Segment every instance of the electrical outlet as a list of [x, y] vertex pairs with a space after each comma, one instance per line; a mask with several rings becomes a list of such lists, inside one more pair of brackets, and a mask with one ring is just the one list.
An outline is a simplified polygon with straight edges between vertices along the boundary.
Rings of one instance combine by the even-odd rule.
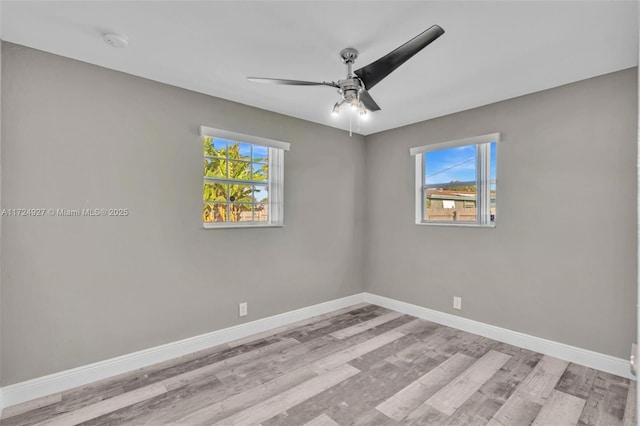
[[239, 316], [246, 316], [248, 313], [248, 306], [247, 302], [243, 302], [239, 304]]
[[462, 308], [462, 301], [461, 297], [454, 296], [453, 299], [453, 308], [456, 309], [461, 310]]

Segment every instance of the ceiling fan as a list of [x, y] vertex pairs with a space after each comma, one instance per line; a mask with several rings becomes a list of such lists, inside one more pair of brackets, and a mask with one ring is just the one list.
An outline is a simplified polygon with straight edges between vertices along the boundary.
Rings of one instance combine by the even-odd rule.
[[353, 48], [345, 48], [339, 53], [342, 60], [347, 66], [347, 77], [343, 80], [325, 82], [315, 82], [283, 79], [248, 77], [248, 81], [282, 85], [309, 86], [325, 86], [337, 88], [343, 100], [336, 102], [331, 113], [337, 115], [341, 105], [347, 103], [362, 116], [366, 115], [367, 110], [374, 112], [381, 109], [368, 92], [373, 87], [401, 65], [443, 34], [444, 30], [439, 25], [434, 25], [394, 50], [372, 63], [353, 72], [352, 67], [358, 55], [358, 51]]

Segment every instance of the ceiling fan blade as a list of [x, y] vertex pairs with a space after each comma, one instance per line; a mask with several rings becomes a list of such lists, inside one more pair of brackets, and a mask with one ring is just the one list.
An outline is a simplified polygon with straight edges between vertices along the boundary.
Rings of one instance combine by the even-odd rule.
[[381, 109], [366, 90], [363, 90], [359, 95], [360, 100], [364, 105], [366, 109], [373, 112]]
[[425, 47], [442, 35], [444, 31], [439, 25], [434, 25], [396, 49], [372, 63], [355, 71], [355, 74], [361, 79], [364, 84], [366, 89], [369, 90], [401, 65]]
[[307, 86], [328, 86], [338, 88], [340, 87], [334, 82], [314, 82], [294, 80], [268, 78], [248, 77], [247, 80], [254, 82], [271, 84], [284, 85]]

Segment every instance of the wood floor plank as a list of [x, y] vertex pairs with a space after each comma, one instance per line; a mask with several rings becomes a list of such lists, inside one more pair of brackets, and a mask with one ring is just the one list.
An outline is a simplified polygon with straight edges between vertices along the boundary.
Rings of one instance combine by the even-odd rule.
[[590, 426], [604, 425], [611, 426], [622, 425], [624, 416], [626, 401], [629, 389], [629, 380], [610, 374], [599, 371], [596, 376], [594, 383], [580, 418], [580, 424]]
[[5, 420], [8, 418], [20, 415], [21, 414], [57, 403], [62, 400], [62, 393], [57, 393], [50, 395], [39, 398], [20, 404], [4, 408], [1, 415], [0, 419]]
[[26, 417], [21, 415], [15, 416], [9, 424], [19, 426], [28, 426], [56, 416], [63, 412], [69, 412], [152, 384], [161, 382], [165, 378], [171, 377], [182, 372], [197, 368], [217, 360], [228, 358], [268, 345], [268, 341], [262, 341], [236, 348], [230, 348], [225, 344], [219, 345], [174, 359], [162, 362], [154, 365], [78, 387], [62, 392], [62, 401], [28, 412]]
[[341, 426], [337, 423], [327, 415], [323, 413], [317, 417], [306, 423], [302, 426]]
[[511, 359], [493, 376], [470, 398], [446, 421], [445, 426], [453, 426], [486, 425], [520, 384], [530, 373], [541, 358], [541, 354], [503, 344], [496, 345], [496, 350], [511, 355]]
[[359, 370], [347, 364], [343, 364], [318, 376], [279, 394], [239, 412], [221, 421], [216, 423], [216, 425], [223, 426], [232, 426], [253, 425], [258, 424], [304, 401], [360, 372]]
[[[101, 419], [105, 421], [124, 421], [149, 422], [162, 420], [162, 422], [173, 421], [185, 415], [184, 411], [195, 411], [202, 408], [211, 403], [212, 398], [224, 398], [225, 394], [241, 392], [259, 384], [250, 379], [230, 383], [224, 388], [215, 376], [217, 372], [235, 368], [242, 365], [249, 365], [258, 362], [266, 356], [277, 355], [284, 351], [293, 349], [297, 344], [290, 346], [294, 339], [283, 339], [282, 341], [259, 347], [252, 351], [244, 351], [233, 357], [225, 358], [218, 362], [165, 379], [162, 383], [169, 389], [168, 394], [159, 399], [150, 400]], [[179, 408], [163, 409], [163, 404], [170, 408], [169, 404], [179, 404]]]
[[160, 384], [153, 384], [103, 401], [53, 418], [43, 422], [37, 423], [37, 426], [69, 426], [79, 424], [141, 401], [149, 399], [167, 392], [166, 386]]
[[[409, 334], [359, 357], [348, 362], [353, 366], [363, 371], [389, 364], [386, 359], [418, 341], [422, 338], [429, 338], [416, 334]], [[438, 360], [428, 357], [423, 357], [408, 367], [401, 367], [412, 370], [415, 370], [417, 374], [421, 375], [432, 369], [440, 363]]]
[[317, 376], [311, 369], [299, 369], [286, 374], [266, 383], [252, 388], [240, 393], [230, 396], [176, 420], [177, 423], [181, 422], [189, 424], [210, 424], [217, 420], [226, 417], [261, 401], [273, 396], [302, 383]]
[[[386, 361], [405, 368], [412, 368], [423, 359], [428, 358], [432, 358], [439, 359], [441, 363], [447, 358], [461, 352], [474, 357], [479, 358], [498, 342], [493, 342], [479, 336], [475, 336], [464, 333], [449, 327], [436, 325], [438, 326], [413, 335], [421, 337], [416, 343], [387, 358]], [[478, 345], [472, 346], [474, 342]], [[470, 351], [469, 347], [474, 347]]]
[[[165, 401], [176, 401], [176, 406], [169, 411], [153, 408], [161, 413], [157, 416], [153, 414], [142, 415], [138, 412], [160, 405], [154, 401], [131, 408], [132, 413], [122, 413], [118, 416], [112, 416], [119, 420], [136, 421], [144, 420], [149, 422], [158, 421], [176, 421], [189, 413], [202, 409], [209, 405], [227, 397], [246, 391], [299, 369], [307, 368], [315, 361], [336, 353], [355, 344], [366, 341], [369, 336], [365, 333], [339, 341], [329, 336], [322, 336], [290, 348], [286, 348], [279, 352], [274, 352], [257, 357], [252, 357], [239, 365], [236, 361], [227, 369], [221, 370], [213, 376], [209, 375], [201, 375], [186, 387], [172, 387]], [[220, 388], [208, 386], [206, 382], [220, 377], [225, 386]]]
[[404, 425], [420, 426], [425, 425], [432, 426], [436, 425], [440, 426], [445, 424], [445, 423], [450, 417], [440, 411], [425, 403], [423, 403], [400, 423]]
[[[341, 340], [337, 340], [331, 336], [325, 335], [302, 343], [296, 348], [286, 349], [280, 353], [262, 357], [251, 362], [217, 374], [222, 382], [229, 385], [247, 380], [251, 380], [263, 383], [281, 375], [300, 368], [307, 368], [314, 363], [352, 347], [362, 344], [373, 337], [367, 333], [363, 333]], [[367, 351], [358, 353], [359, 356], [366, 355]], [[347, 359], [352, 362], [353, 357]]]
[[426, 330], [432, 332], [436, 329], [444, 327], [443, 326], [426, 320], [415, 318], [408, 322], [397, 328], [397, 331], [407, 335], [411, 334], [420, 333]]
[[435, 358], [439, 353], [436, 348], [440, 348], [448, 344], [449, 339], [437, 332], [424, 339], [420, 339], [413, 344], [386, 358], [385, 360], [390, 363], [401, 367], [405, 367], [409, 368], [421, 359], [428, 358]]
[[[339, 341], [329, 336], [325, 336], [300, 344], [296, 347], [283, 349], [282, 352], [274, 352], [266, 355], [240, 359], [246, 362], [238, 365], [237, 359], [228, 361], [231, 365], [228, 370], [222, 370], [222, 376], [226, 379], [227, 397], [247, 390], [292, 371], [302, 368], [307, 368], [315, 360], [319, 360], [353, 346], [355, 342], [364, 342], [368, 339], [364, 332], [363, 334]], [[200, 390], [193, 392], [191, 388], [198, 385], [198, 381], [205, 381], [210, 380], [212, 376], [204, 374], [192, 378], [187, 388], [171, 387], [169, 395], [164, 399], [168, 402], [175, 401], [178, 405], [169, 412], [161, 410], [159, 414], [141, 414], [140, 412], [159, 405], [154, 400], [136, 407], [125, 410], [130, 412], [121, 413], [101, 420], [107, 421], [111, 419], [117, 420], [117, 424], [122, 421], [138, 421], [157, 422], [176, 421], [184, 416], [189, 412], [197, 411], [220, 399], [224, 399], [224, 388], [217, 388]], [[227, 371], [241, 369], [243, 372], [242, 376], [228, 376]], [[304, 351], [298, 351], [298, 347], [305, 347]], [[358, 351], [360, 355], [367, 351]], [[308, 348], [315, 348], [311, 353]], [[243, 370], [246, 366], [250, 370]], [[324, 342], [315, 342], [322, 339]], [[213, 376], [214, 381], [218, 375]]]
[[475, 358], [479, 358], [497, 346], [499, 342], [482, 336], [475, 336], [477, 337], [467, 344], [457, 344], [460, 348], [459, 352], [471, 356]]
[[271, 342], [264, 341], [254, 342], [241, 348], [230, 348], [225, 343], [190, 354], [185, 355], [172, 360], [168, 360], [148, 367], [82, 386], [63, 392], [63, 403], [67, 404], [70, 401], [81, 402], [87, 404], [100, 401], [135, 389], [159, 382], [166, 378], [224, 359], [228, 358], [266, 346]]
[[276, 335], [279, 338], [290, 337], [303, 342], [346, 328], [377, 317], [385, 313], [389, 312], [389, 310], [371, 305], [360, 309], [340, 315], [332, 319], [331, 324], [325, 327], [311, 329], [310, 327], [304, 327], [285, 333]]
[[156, 364], [148, 367], [68, 390], [62, 393], [62, 401], [31, 412], [27, 422], [20, 418], [11, 422], [17, 425], [26, 426], [57, 416], [60, 412], [69, 412], [152, 384], [160, 382], [166, 378], [174, 376], [183, 372], [192, 370], [219, 360], [239, 355], [269, 345], [268, 341], [259, 341], [237, 348], [230, 348], [225, 344], [218, 345], [207, 349]]
[[544, 356], [536, 365], [531, 372], [522, 382], [489, 422], [487, 426], [514, 426], [524, 424], [528, 424], [533, 421], [558, 382], [568, 365], [568, 362], [552, 357]]
[[624, 414], [623, 421], [623, 426], [636, 426], [637, 424], [636, 406], [637, 390], [637, 382], [630, 382]]
[[201, 380], [180, 388], [173, 389], [155, 397], [125, 407], [83, 423], [82, 426], [131, 425], [149, 424], [154, 426], [174, 422], [176, 417], [181, 417], [184, 413], [196, 409], [193, 402], [202, 399], [210, 401], [221, 399], [230, 392], [235, 390], [222, 385], [214, 376], [213, 377], [207, 380]]
[[497, 412], [501, 405], [494, 398], [482, 398], [479, 392], [471, 397], [454, 415], [449, 417], [441, 426], [485, 426], [496, 412]]
[[404, 424], [389, 418], [375, 409], [374, 409], [360, 415], [354, 422], [346, 424], [351, 424], [354, 426], [388, 426]]
[[311, 368], [319, 374], [333, 369], [341, 365], [380, 347], [392, 342], [404, 336], [405, 335], [392, 330], [383, 334], [374, 337], [365, 341], [365, 342], [352, 346], [318, 361], [314, 362]]
[[[346, 425], [356, 424], [362, 418], [369, 418], [374, 407], [419, 377], [415, 371], [403, 369], [389, 364], [382, 364], [354, 376], [277, 416], [265, 422], [263, 426], [298, 426], [323, 413], [340, 423]], [[372, 418], [373, 421], [380, 418]], [[381, 414], [382, 418], [387, 418]], [[391, 420], [387, 420], [393, 424]]]
[[344, 308], [325, 314], [302, 320], [276, 328], [235, 340], [227, 343], [231, 347], [243, 345], [261, 339], [290, 331], [305, 326], [312, 325], [311, 329], [315, 329], [325, 327], [331, 324], [330, 318], [334, 318], [340, 315], [357, 310], [370, 305], [366, 303], [361, 303]]
[[518, 388], [517, 392], [525, 393], [533, 401], [541, 405], [543, 405], [568, 366], [568, 362], [560, 359], [548, 356], [544, 356]]
[[[284, 364], [288, 371], [292, 369], [292, 362], [304, 356], [307, 356], [310, 352], [317, 351], [321, 353], [323, 349], [328, 349], [335, 348], [334, 352], [342, 348], [332, 343], [336, 340], [327, 336], [322, 336], [279, 351], [275, 351], [255, 358], [248, 362], [241, 363], [225, 369], [216, 372], [216, 377], [224, 383], [230, 383], [234, 381], [234, 378], [241, 377], [255, 376], [260, 377], [267, 370], [273, 369], [278, 365]], [[348, 342], [344, 347], [349, 346]]]
[[470, 397], [502, 367], [512, 357], [503, 353], [491, 350], [426, 401], [427, 404], [440, 411], [450, 416]]
[[509, 399], [496, 413], [487, 424], [487, 426], [514, 426], [527, 425], [531, 424], [540, 411], [542, 406], [539, 404], [528, 399], [524, 394], [520, 394], [516, 392]]
[[343, 339], [360, 333], [364, 331], [378, 326], [385, 323], [393, 320], [402, 316], [402, 313], [392, 311], [369, 320], [334, 332], [330, 334], [332, 336], [338, 339]]
[[585, 399], [588, 397], [596, 377], [597, 371], [588, 367], [572, 363], [570, 363], [557, 384], [555, 389], [574, 396]]
[[171, 389], [182, 386], [201, 377], [206, 376], [213, 375], [222, 370], [232, 368], [233, 366], [242, 364], [247, 362], [275, 352], [279, 352], [287, 348], [295, 347], [298, 343], [295, 339], [287, 338], [264, 347], [259, 348], [253, 351], [243, 353], [231, 358], [227, 358], [217, 362], [167, 378], [163, 382], [167, 389]]
[[469, 367], [476, 360], [466, 355], [460, 354], [456, 354], [438, 366], [404, 388], [382, 403], [377, 406], [376, 409], [390, 418], [400, 422], [403, 419], [453, 379]]
[[536, 417], [532, 425], [535, 426], [546, 426], [550, 425], [559, 426], [576, 426], [586, 401], [583, 399], [554, 389], [551, 394]]

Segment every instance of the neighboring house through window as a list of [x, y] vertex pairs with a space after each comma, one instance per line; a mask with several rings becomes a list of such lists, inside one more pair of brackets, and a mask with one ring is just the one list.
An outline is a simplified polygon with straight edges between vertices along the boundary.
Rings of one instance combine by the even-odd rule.
[[415, 157], [416, 183], [416, 224], [491, 226], [495, 226], [496, 216], [496, 182], [497, 144], [500, 138], [499, 133], [474, 137], [413, 148], [409, 152]]
[[201, 126], [200, 133], [203, 140], [204, 156], [203, 209], [203, 224], [205, 228], [253, 227], [280, 226], [284, 224], [283, 203], [284, 151], [291, 147], [288, 143]]

